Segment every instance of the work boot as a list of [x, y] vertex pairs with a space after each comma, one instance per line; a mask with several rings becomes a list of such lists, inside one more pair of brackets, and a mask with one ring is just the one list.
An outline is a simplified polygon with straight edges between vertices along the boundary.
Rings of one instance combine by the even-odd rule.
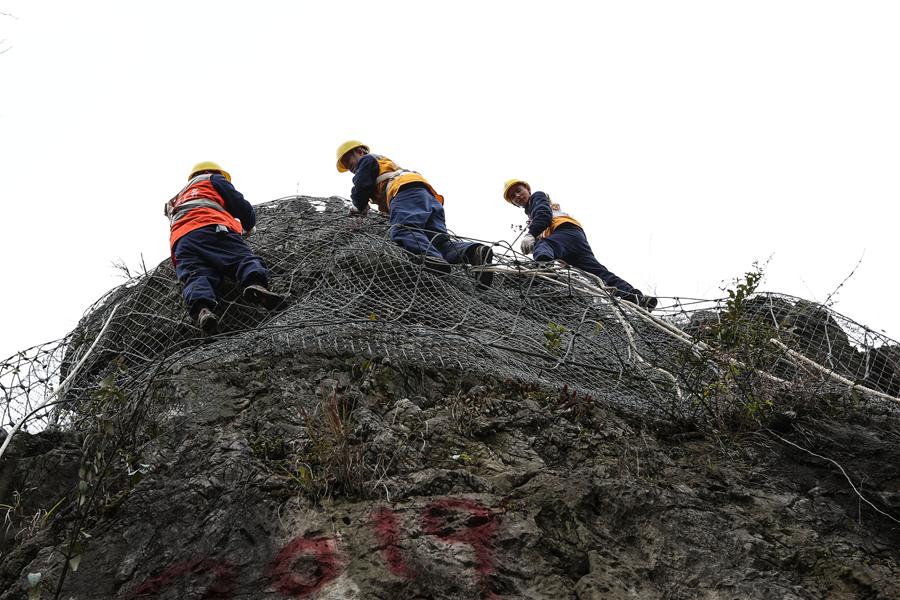
[[268, 310], [273, 310], [279, 307], [285, 299], [282, 296], [271, 291], [263, 285], [257, 284], [252, 284], [245, 287], [243, 291], [243, 296], [246, 301], [254, 305], [262, 306]]
[[656, 297], [644, 295], [641, 295], [638, 299], [638, 305], [643, 308], [649, 312], [652, 312], [656, 308], [658, 304], [658, 300]]
[[[493, 264], [494, 254], [491, 247], [481, 244], [477, 244], [469, 248], [466, 253], [467, 262], [473, 266], [485, 266]], [[477, 282], [477, 289], [483, 291], [491, 286], [494, 278], [494, 273], [490, 271], [479, 271], [474, 275]]]
[[658, 299], [652, 296], [647, 296], [638, 290], [636, 290], [632, 293], [618, 293], [616, 294], [619, 298], [632, 304], [634, 304], [650, 312], [652, 312], [656, 307], [658, 303]]
[[450, 275], [452, 269], [450, 264], [445, 261], [444, 259], [433, 256], [426, 256], [421, 257], [421, 263], [423, 266], [424, 270], [440, 277]]
[[618, 291], [613, 294], [620, 299], [635, 305], [640, 305], [643, 295], [640, 291], [630, 292], [622, 292]]
[[218, 323], [218, 317], [208, 308], [205, 307], [201, 308], [197, 316], [197, 320], [198, 326], [202, 329], [205, 334], [210, 335], [217, 333]]

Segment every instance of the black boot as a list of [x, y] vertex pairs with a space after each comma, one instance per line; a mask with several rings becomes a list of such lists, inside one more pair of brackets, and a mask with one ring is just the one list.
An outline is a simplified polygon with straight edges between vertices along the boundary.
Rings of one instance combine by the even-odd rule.
[[425, 271], [429, 272], [437, 276], [441, 277], [450, 275], [452, 269], [450, 264], [443, 259], [438, 257], [425, 255], [421, 259], [421, 263]]
[[252, 304], [264, 307], [268, 310], [273, 310], [279, 307], [284, 300], [284, 297], [271, 291], [263, 285], [257, 284], [252, 284], [245, 287], [243, 291], [243, 296], [246, 301]]
[[644, 295], [641, 295], [637, 304], [649, 312], [652, 312], [656, 308], [658, 304], [658, 300], [656, 297]]
[[206, 335], [212, 335], [216, 333], [218, 328], [218, 317], [208, 308], [201, 308], [197, 316], [197, 321], [198, 325]]
[[641, 307], [651, 313], [656, 308], [658, 301], [656, 297], [644, 295], [640, 290], [634, 290], [634, 292], [620, 292], [616, 293], [616, 296], [623, 300]]
[[[465, 255], [466, 262], [473, 266], [485, 266], [493, 264], [494, 254], [491, 247], [481, 244], [476, 244], [467, 248]], [[481, 270], [474, 275], [477, 282], [477, 289], [482, 291], [490, 287], [493, 281], [494, 273], [490, 271]]]
[[615, 296], [623, 300], [632, 304], [638, 305], [640, 304], [640, 300], [643, 296], [641, 292], [637, 290], [634, 292], [623, 292], [619, 291], [614, 293]]

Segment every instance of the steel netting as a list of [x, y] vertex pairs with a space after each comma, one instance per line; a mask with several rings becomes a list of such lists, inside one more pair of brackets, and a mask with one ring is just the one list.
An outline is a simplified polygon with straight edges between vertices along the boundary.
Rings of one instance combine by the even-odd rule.
[[[156, 367], [193, 363], [218, 357], [298, 352], [361, 356], [486, 375], [581, 393], [593, 399], [649, 414], [682, 419], [702, 418], [693, 397], [710, 381], [722, 375], [722, 365], [742, 359], [714, 356], [727, 299], [661, 298], [661, 307], [651, 315], [608, 294], [596, 278], [561, 265], [539, 266], [500, 243], [493, 245], [497, 259], [492, 267], [455, 266], [449, 276], [438, 276], [389, 240], [389, 226], [383, 214], [348, 218], [346, 201], [336, 197], [324, 199], [295, 196], [259, 205], [257, 230], [249, 242], [270, 268], [272, 290], [287, 296], [284, 309], [271, 313], [244, 303], [235, 284], [226, 282], [219, 307], [220, 333], [207, 338], [187, 316], [170, 260], [114, 289], [89, 308], [75, 330], [62, 339], [24, 351], [0, 363], [0, 399], [4, 427], [26, 419], [25, 429], [78, 425], [80, 407], [102, 379], [114, 371], [125, 391], [145, 383]], [[821, 305], [782, 294], [753, 294], [742, 312], [765, 337], [780, 343], [761, 366], [772, 381], [790, 382], [801, 376], [838, 388], [858, 385], [867, 398], [890, 406], [900, 391], [900, 347], [896, 342]], [[491, 287], [481, 290], [475, 277], [486, 268], [495, 274]]]

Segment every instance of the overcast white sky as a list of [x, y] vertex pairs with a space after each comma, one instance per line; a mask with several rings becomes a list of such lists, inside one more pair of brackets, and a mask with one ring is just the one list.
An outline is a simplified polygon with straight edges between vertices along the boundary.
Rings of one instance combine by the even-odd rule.
[[199, 160], [216, 160], [232, 173], [235, 184], [253, 204], [293, 193], [349, 196], [350, 176], [336, 173], [333, 152], [343, 140], [354, 137], [427, 177], [446, 198], [448, 226], [459, 234], [488, 239], [512, 239], [510, 227], [524, 216], [500, 199], [504, 179], [524, 177], [582, 221], [600, 262], [647, 293], [714, 298], [723, 284], [771, 256], [764, 288], [822, 301], [864, 258], [838, 296], [835, 309], [898, 339], [897, 229], [900, 152], [900, 2], [817, 1], [469, 2], [158, 2], [0, 0], [0, 47], [0, 195], [3, 221], [0, 356], [65, 335], [94, 300], [120, 281], [113, 260], [154, 265], [167, 257], [168, 227], [160, 205], [182, 187], [189, 168]]

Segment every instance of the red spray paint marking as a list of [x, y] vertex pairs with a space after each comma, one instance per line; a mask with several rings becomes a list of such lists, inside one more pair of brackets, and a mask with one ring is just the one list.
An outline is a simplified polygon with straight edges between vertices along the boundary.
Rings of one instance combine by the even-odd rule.
[[269, 575], [272, 580], [272, 587], [286, 597], [304, 598], [317, 591], [339, 576], [345, 567], [342, 560], [337, 554], [334, 539], [325, 537], [308, 539], [301, 536], [293, 540], [279, 551], [269, 570]]
[[[430, 503], [422, 512], [422, 526], [425, 533], [453, 543], [462, 543], [470, 545], [476, 553], [477, 569], [483, 591], [490, 596], [494, 596], [489, 589], [489, 578], [494, 573], [493, 554], [493, 539], [500, 520], [499, 516], [486, 507], [474, 501], [463, 498], [447, 498]], [[448, 518], [454, 512], [468, 514], [461, 529]]]
[[416, 574], [404, 561], [399, 545], [399, 528], [395, 514], [391, 509], [384, 507], [375, 512], [372, 518], [373, 527], [380, 544], [382, 556], [386, 562], [391, 573], [406, 579], [413, 579]]
[[169, 567], [157, 576], [147, 580], [132, 593], [131, 598], [145, 598], [156, 594], [162, 590], [171, 586], [177, 581], [188, 576], [195, 578], [211, 575], [212, 579], [201, 598], [205, 600], [227, 600], [233, 597], [234, 579], [234, 566], [228, 562], [217, 562], [210, 559], [198, 559], [177, 563]]

